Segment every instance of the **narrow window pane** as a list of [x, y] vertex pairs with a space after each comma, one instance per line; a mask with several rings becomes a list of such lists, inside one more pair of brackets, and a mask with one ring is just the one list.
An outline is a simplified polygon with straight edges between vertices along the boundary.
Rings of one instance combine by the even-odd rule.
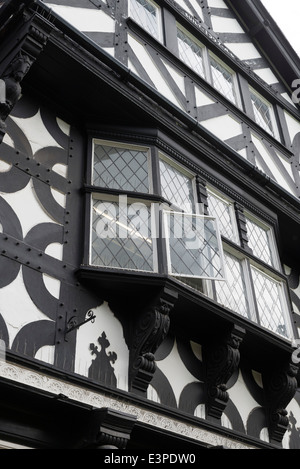
[[236, 103], [236, 99], [234, 89], [233, 75], [229, 71], [216, 61], [212, 58], [210, 58], [212, 75], [213, 81], [213, 86], [225, 97], [234, 103]]
[[205, 77], [203, 60], [202, 53], [202, 49], [200, 45], [190, 37], [184, 33], [181, 29], [177, 28], [177, 34], [179, 51], [179, 55], [180, 59], [184, 62], [198, 74], [202, 77]]
[[269, 105], [265, 102], [259, 98], [260, 97], [253, 93], [251, 93], [251, 99], [256, 123], [269, 133], [274, 136], [274, 130], [272, 122], [271, 115], [270, 105]]
[[223, 252], [215, 221], [213, 218], [174, 212], [165, 212], [165, 226], [168, 252], [169, 254], [169, 273], [175, 276], [213, 279], [218, 280], [224, 279]]
[[131, 0], [131, 8], [130, 13], [133, 19], [139, 24], [154, 37], [158, 40], [160, 35], [159, 26], [159, 12], [158, 7], [148, 0]]
[[99, 266], [144, 271], [153, 271], [153, 241], [151, 238], [151, 215], [150, 208], [142, 204], [134, 204], [130, 207], [125, 207], [115, 202], [110, 202], [94, 199], [93, 203], [91, 253], [91, 264]]
[[148, 193], [149, 189], [148, 164], [148, 150], [135, 149], [135, 147], [129, 148], [121, 146], [112, 146], [105, 144], [94, 142], [94, 157], [93, 180], [93, 184], [97, 186], [113, 189], [120, 189], [128, 191], [134, 191]]
[[161, 159], [160, 160], [160, 168], [161, 188], [163, 197], [176, 206], [181, 209], [189, 213], [195, 213], [195, 206], [193, 186], [192, 178], [189, 177], [182, 172], [174, 166]]
[[233, 212], [233, 208], [230, 203], [224, 200], [210, 192], [208, 194], [208, 201], [209, 211], [210, 215], [216, 216], [218, 220], [221, 234], [222, 235], [235, 242], [238, 242], [238, 239], [236, 229], [234, 225], [233, 219], [234, 215]]
[[225, 264], [226, 282], [216, 282], [215, 285], [218, 303], [219, 303], [245, 317], [249, 317], [249, 308], [246, 293], [246, 288], [242, 266], [242, 262], [234, 256], [224, 252]]
[[287, 324], [284, 315], [282, 304], [282, 298], [280, 293], [281, 285], [277, 282], [256, 269], [255, 268], [251, 268], [252, 275], [259, 314], [260, 324], [264, 327], [283, 336], [288, 337]]
[[253, 254], [261, 260], [270, 265], [274, 264], [273, 262], [271, 248], [268, 234], [268, 230], [264, 229], [253, 221], [247, 218], [247, 229], [248, 243], [253, 252]]

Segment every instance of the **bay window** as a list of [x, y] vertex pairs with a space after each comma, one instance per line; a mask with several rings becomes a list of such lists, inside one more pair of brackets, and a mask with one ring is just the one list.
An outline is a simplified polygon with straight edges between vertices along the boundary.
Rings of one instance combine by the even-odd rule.
[[[288, 339], [292, 339], [292, 330], [289, 315], [286, 281], [281, 269], [272, 227], [250, 212], [241, 209], [235, 202], [210, 186], [206, 188], [207, 205], [198, 202], [199, 181], [193, 171], [153, 145], [149, 146], [101, 139], [93, 139], [90, 178], [90, 219], [88, 264], [97, 269], [148, 275], [163, 275], [213, 300], [232, 312], [276, 334]], [[243, 234], [241, 238], [241, 222]]]
[[241, 248], [237, 236], [237, 229], [235, 219], [234, 202], [209, 189], [208, 194], [208, 201], [209, 213], [217, 217], [222, 235], [225, 264], [225, 282], [214, 282], [211, 295], [216, 301], [231, 310], [271, 331], [288, 339], [292, 339], [292, 329], [289, 314], [286, 283], [281, 273], [278, 254], [272, 228], [250, 213], [245, 212], [245, 223], [247, 228], [248, 246], [248, 252]]

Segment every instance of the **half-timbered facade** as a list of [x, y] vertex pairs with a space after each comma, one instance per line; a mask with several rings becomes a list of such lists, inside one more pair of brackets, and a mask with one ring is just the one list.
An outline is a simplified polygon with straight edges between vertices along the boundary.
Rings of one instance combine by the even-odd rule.
[[103, 448], [194, 451], [211, 448], [255, 449], [268, 448], [300, 449], [299, 333], [300, 329], [300, 158], [300, 60], [259, 0], [79, 0], [21, 1], [0, 1], [0, 378], [0, 448]]

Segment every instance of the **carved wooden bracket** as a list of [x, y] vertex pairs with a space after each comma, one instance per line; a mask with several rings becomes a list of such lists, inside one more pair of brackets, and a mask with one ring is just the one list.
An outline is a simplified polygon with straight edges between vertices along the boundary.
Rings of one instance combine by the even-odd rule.
[[229, 332], [225, 332], [224, 335], [213, 340], [203, 349], [206, 372], [206, 410], [207, 416], [220, 419], [227, 405], [229, 398], [227, 384], [232, 375], [238, 368], [240, 360], [240, 353], [239, 348], [245, 334], [245, 330], [234, 324], [232, 328]]
[[170, 320], [169, 313], [173, 308], [178, 297], [177, 293], [171, 290], [164, 288], [159, 296], [153, 304], [140, 314], [134, 322], [132, 329], [129, 364], [129, 387], [131, 391], [143, 394], [147, 391], [148, 386], [152, 379], [156, 369], [156, 365], [154, 355], [156, 351], [168, 333], [170, 325]]
[[88, 449], [125, 449], [130, 439], [131, 434], [137, 419], [135, 416], [111, 409], [107, 408], [102, 408], [92, 410], [92, 419], [89, 425], [86, 438], [83, 446]]
[[[6, 132], [6, 126], [5, 122], [9, 115], [21, 96], [22, 90], [21, 83], [35, 61], [44, 48], [46, 44], [52, 29], [51, 25], [44, 26], [38, 18], [34, 16], [27, 18], [25, 12], [23, 17], [24, 25], [19, 32], [20, 36], [23, 35], [22, 41], [18, 42], [16, 48], [14, 37], [12, 40], [13, 47], [5, 46], [5, 63], [1, 62], [2, 68], [4, 63], [4, 70], [1, 74], [0, 119], [0, 144]], [[7, 64], [7, 57], [9, 57], [9, 61]]]
[[285, 366], [276, 368], [276, 370], [269, 374], [263, 376], [263, 381], [265, 393], [265, 398], [270, 442], [277, 442], [281, 443], [284, 436], [288, 428], [289, 423], [288, 414], [286, 408], [295, 395], [297, 388], [297, 376], [299, 365], [288, 362]]

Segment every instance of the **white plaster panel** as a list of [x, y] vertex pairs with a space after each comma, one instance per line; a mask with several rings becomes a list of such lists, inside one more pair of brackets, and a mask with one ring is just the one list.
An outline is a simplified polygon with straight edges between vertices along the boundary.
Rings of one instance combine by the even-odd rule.
[[167, 63], [164, 60], [163, 62], [164, 64], [167, 69], [177, 85], [184, 96], [185, 96], [185, 84], [183, 75], [181, 74]]
[[11, 169], [12, 165], [0, 159], [0, 172], [3, 173], [7, 172]]
[[189, 9], [184, 0], [175, 0], [177, 4], [185, 10], [192, 16], [194, 16], [191, 10]]
[[101, 10], [92, 9], [75, 7], [65, 6], [53, 4], [48, 4], [49, 7], [73, 26], [82, 32], [95, 32], [99, 31], [104, 32], [115, 32], [115, 21], [111, 17]]
[[14, 143], [10, 136], [7, 133], [4, 135], [3, 142], [4, 143], [13, 148], [14, 148]]
[[44, 285], [51, 295], [57, 299], [59, 299], [60, 295], [60, 291], [61, 283], [58, 279], [52, 277], [46, 274], [42, 274]]
[[0, 193], [3, 199], [5, 199], [12, 208], [18, 217], [20, 221], [22, 228], [24, 238], [28, 232], [35, 226], [41, 223], [54, 223], [53, 219], [49, 216], [40, 203], [38, 199], [35, 194], [34, 188], [31, 179], [26, 187], [19, 191], [12, 193]]
[[236, 19], [232, 18], [221, 17], [212, 15], [211, 19], [212, 21], [213, 30], [216, 32], [221, 33], [244, 33], [244, 31]]
[[59, 118], [56, 118], [57, 123], [60, 128], [64, 134], [65, 133], [68, 136], [70, 136], [70, 129], [71, 129], [70, 125], [66, 123], [66, 122]]
[[7, 286], [0, 289], [0, 313], [4, 319], [5, 322], [8, 329], [9, 337], [9, 346], [11, 346], [14, 339], [18, 332], [27, 324], [40, 320], [50, 320], [47, 316], [38, 309], [32, 301], [25, 287], [22, 272], [21, 268], [15, 280]]
[[293, 117], [285, 111], [284, 112], [286, 121], [290, 137], [291, 141], [292, 143], [294, 138], [300, 131], [300, 122]]
[[268, 84], [271, 85], [279, 82], [278, 81], [277, 77], [274, 74], [270, 68], [263, 68], [265, 69], [260, 69], [254, 70], [254, 73], [257, 75]]
[[52, 187], [51, 188], [51, 193], [53, 197], [56, 201], [61, 207], [65, 208], [66, 204], [66, 194], [63, 193]]
[[114, 352], [118, 355], [115, 363], [111, 365], [114, 369], [114, 373], [117, 380], [117, 388], [128, 391], [128, 375], [129, 351], [124, 338], [123, 329], [121, 324], [110, 309], [107, 303], [104, 304], [92, 310], [96, 317], [95, 323], [89, 322], [77, 330], [77, 335], [75, 365], [75, 372], [84, 376], [88, 376], [89, 369], [95, 356], [91, 354], [90, 345], [91, 343], [101, 348], [97, 341], [104, 331], [107, 338], [111, 345], [106, 349], [106, 353]]
[[217, 8], [228, 9], [227, 5], [225, 4], [224, 0], [208, 0], [208, 6], [213, 8]]
[[204, 20], [202, 8], [199, 5], [197, 1], [198, 0], [190, 0], [190, 2], [193, 7], [199, 16], [199, 17], [203, 22]]
[[46, 254], [61, 261], [62, 261], [63, 257], [63, 245], [59, 243], [52, 243], [48, 245], [45, 250], [45, 254]]
[[53, 165], [52, 170], [56, 172], [58, 174], [65, 178], [67, 178], [68, 170], [68, 166], [60, 163], [56, 163], [58, 164]]
[[254, 400], [252, 396], [249, 392], [243, 378], [241, 372], [239, 372], [239, 376], [234, 386], [228, 390], [229, 396], [232, 401], [235, 405], [238, 410], [243, 422], [246, 428], [248, 418], [251, 412], [255, 408], [259, 407], [258, 403]]
[[292, 426], [295, 426], [294, 430], [298, 431], [298, 435], [300, 435], [300, 407], [296, 399], [293, 399], [289, 404], [286, 409], [288, 413], [289, 421], [290, 419], [290, 424], [287, 431], [284, 436], [283, 440], [283, 444], [282, 444], [284, 449], [290, 449], [290, 441], [289, 441], [291, 434], [292, 430]]
[[[252, 135], [252, 140], [255, 146], [263, 158], [265, 163], [269, 168], [273, 175], [277, 183], [286, 190], [296, 196], [296, 189], [295, 185], [291, 185], [284, 177], [284, 176], [279, 169], [276, 164], [276, 163], [267, 150], [267, 149], [262, 143], [256, 136]], [[290, 166], [285, 160], [277, 155], [279, 161], [279, 158], [283, 164], [286, 168], [292, 178], [292, 174]], [[259, 168], [264, 171], [257, 159], [256, 163]]]
[[225, 45], [227, 46], [229, 50], [235, 54], [240, 60], [249, 60], [258, 58], [262, 58], [259, 52], [256, 48], [252, 43], [226, 43]]
[[48, 345], [50, 346], [45, 346], [40, 348], [36, 354], [34, 358], [36, 359], [52, 365], [54, 364], [55, 350], [55, 346], [52, 346]]
[[164, 374], [168, 380], [171, 386], [175, 396], [177, 403], [179, 403], [180, 396], [185, 386], [190, 383], [198, 381], [186, 368], [182, 361], [178, 351], [176, 340], [175, 340], [173, 348], [170, 354], [164, 359], [156, 362], [158, 367]]
[[218, 138], [224, 141], [228, 139], [241, 134], [242, 132], [242, 128], [241, 124], [232, 118], [228, 114], [223, 116], [217, 117], [201, 122], [201, 124]]
[[182, 108], [181, 106], [172, 92], [169, 86], [165, 81], [159, 70], [148, 53], [146, 49], [140, 42], [136, 41], [133, 37], [129, 35], [128, 40], [131, 47], [137, 57], [140, 61], [147, 72], [153, 83], [156, 89], [169, 100], [179, 107]]
[[61, 147], [52, 136], [48, 131], [43, 122], [41, 116], [40, 111], [39, 110], [36, 115], [29, 118], [23, 118], [11, 117], [13, 121], [17, 124], [24, 133], [28, 140], [34, 154], [39, 150], [46, 147], [56, 147], [61, 148]]
[[197, 87], [195, 87], [195, 91], [196, 103], [197, 107], [213, 104], [215, 103], [208, 95], [204, 93]]

